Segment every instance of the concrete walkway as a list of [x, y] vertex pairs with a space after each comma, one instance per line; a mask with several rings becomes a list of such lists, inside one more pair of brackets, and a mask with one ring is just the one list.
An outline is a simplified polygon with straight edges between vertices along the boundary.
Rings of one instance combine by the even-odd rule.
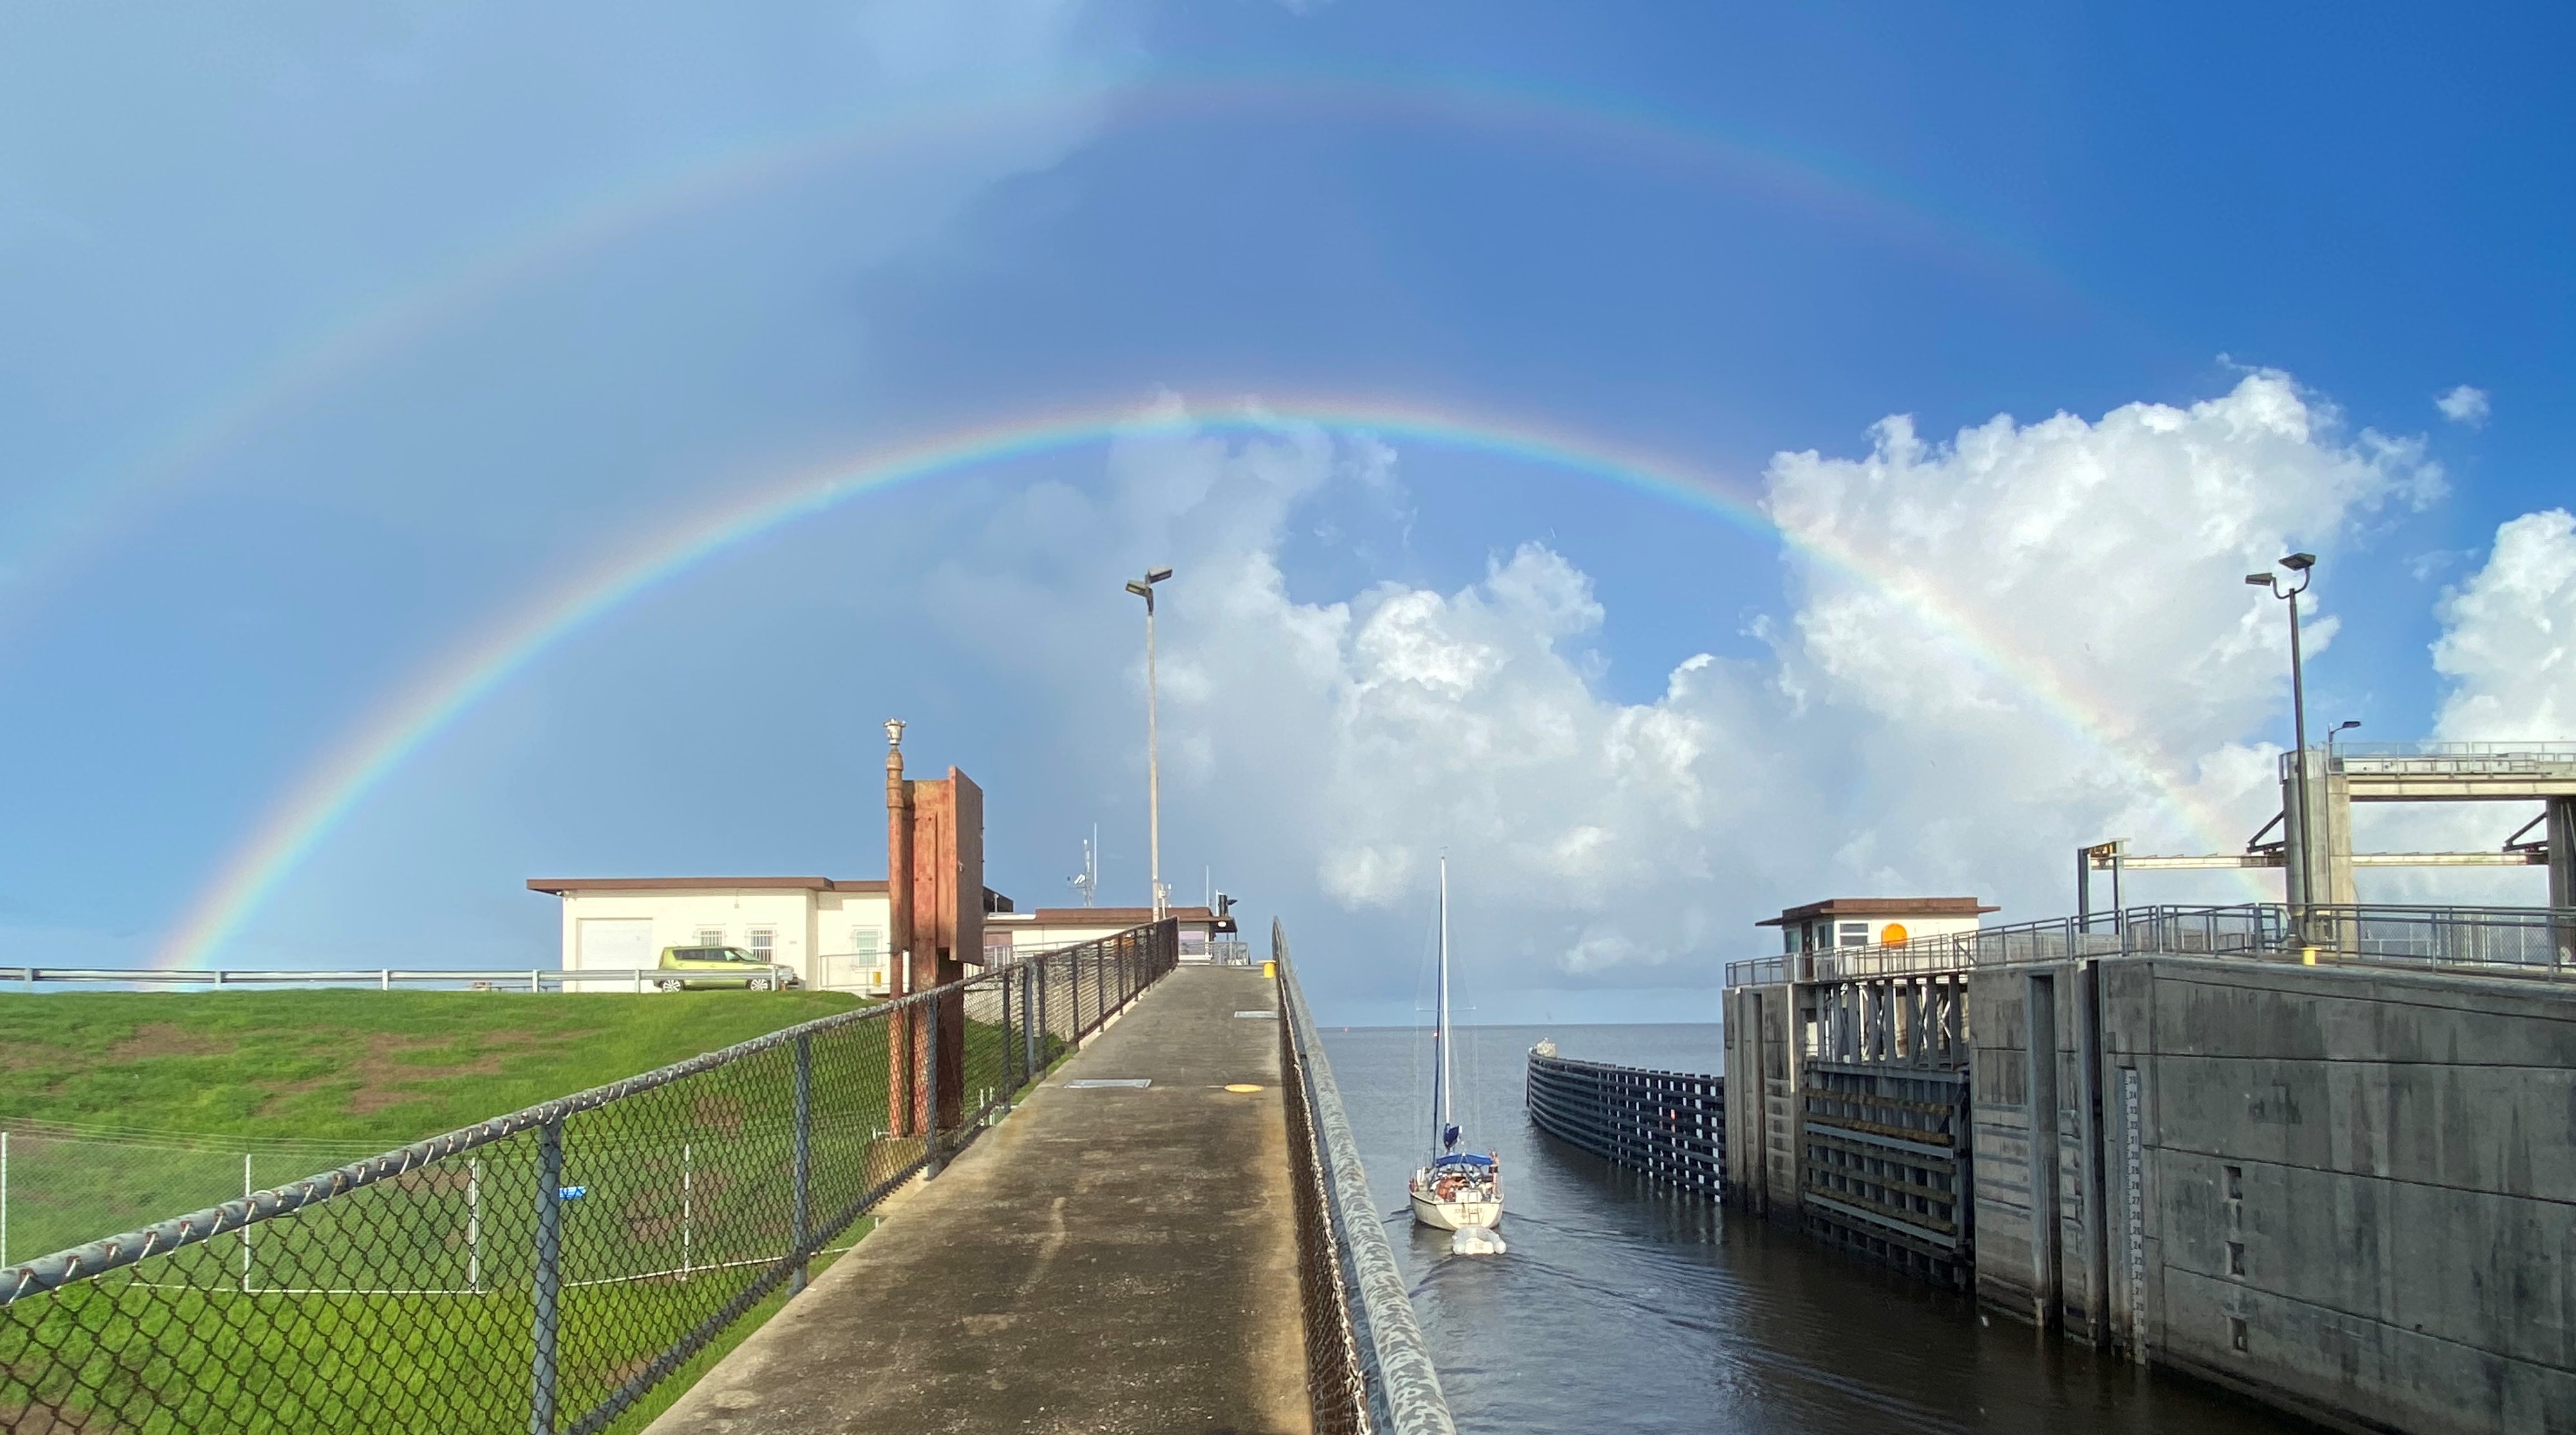
[[[1208, 1435], [1290, 1435], [1310, 1429], [1276, 1020], [1236, 1018], [1237, 1010], [1275, 1011], [1276, 989], [1254, 969], [1191, 967], [1170, 975], [947, 1168], [889, 1209], [885, 1224], [829, 1269], [651, 1426], [648, 1435], [804, 1435], [808, 1432], [1204, 1432]], [[1147, 1089], [1066, 1089], [1069, 1080], [1150, 1077]]]

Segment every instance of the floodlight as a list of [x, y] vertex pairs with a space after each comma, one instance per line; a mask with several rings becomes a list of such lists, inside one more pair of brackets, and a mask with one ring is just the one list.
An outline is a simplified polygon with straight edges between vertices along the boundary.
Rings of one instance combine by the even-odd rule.
[[2249, 574], [2245, 576], [2245, 583], [2249, 585], [2270, 587], [2273, 582], [2273, 575], [2268, 572]]
[[1173, 576], [1173, 569], [1169, 567], [1148, 569], [1145, 580], [1148, 584], [1155, 583], [1169, 579]]
[[1125, 590], [1140, 597], [1151, 597], [1151, 591], [1146, 584], [1130, 580], [1125, 585]]
[[2281, 566], [2294, 571], [2304, 571], [2313, 567], [2316, 561], [2315, 555], [2303, 552], [2296, 552], [2279, 560]]

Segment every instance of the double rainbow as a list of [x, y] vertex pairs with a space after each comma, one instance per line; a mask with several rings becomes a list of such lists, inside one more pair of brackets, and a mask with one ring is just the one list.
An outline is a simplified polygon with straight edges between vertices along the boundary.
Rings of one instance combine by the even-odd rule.
[[1106, 444], [1122, 436], [1276, 435], [1289, 425], [1313, 425], [1553, 467], [1687, 506], [1792, 551], [1856, 584], [1887, 595], [1952, 651], [2030, 694], [2040, 710], [2133, 781], [2159, 793], [2174, 815], [2215, 848], [2228, 845], [2226, 821], [2095, 702], [2065, 684], [2052, 668], [1919, 583], [1895, 589], [1864, 556], [1786, 534], [1751, 500], [1685, 465], [1524, 422], [1372, 402], [1265, 402], [1258, 413], [1214, 415], [1111, 410], [1038, 414], [966, 429], [803, 471], [701, 513], [570, 581], [431, 665], [299, 780], [224, 865], [163, 943], [156, 961], [167, 968], [204, 965], [349, 812], [389, 776], [484, 698], [568, 639], [638, 598], [751, 540], [875, 492], [999, 462]]

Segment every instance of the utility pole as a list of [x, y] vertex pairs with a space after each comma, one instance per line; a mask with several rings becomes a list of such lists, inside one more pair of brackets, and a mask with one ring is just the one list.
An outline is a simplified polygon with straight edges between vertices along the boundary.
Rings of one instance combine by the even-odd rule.
[[1159, 792], [1154, 585], [1173, 576], [1171, 567], [1149, 568], [1141, 581], [1127, 581], [1125, 590], [1142, 598], [1145, 604], [1146, 653], [1148, 672], [1148, 752], [1149, 864], [1152, 915], [1159, 921], [1167, 911], [1167, 895], [1159, 873]]

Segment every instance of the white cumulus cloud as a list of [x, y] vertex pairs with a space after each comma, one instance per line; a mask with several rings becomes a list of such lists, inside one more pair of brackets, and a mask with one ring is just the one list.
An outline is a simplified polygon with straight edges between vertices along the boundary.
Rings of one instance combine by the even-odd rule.
[[[1303, 593], [1281, 557], [1299, 510], [1340, 485], [1390, 486], [1398, 457], [1376, 442], [1291, 427], [1258, 442], [1142, 440], [1119, 447], [1104, 491], [1033, 487], [994, 512], [980, 550], [954, 567], [947, 604], [962, 637], [1012, 655], [1047, 691], [1097, 691], [1104, 663], [1142, 678], [1106, 575], [1164, 561], [1181, 569], [1163, 625], [1166, 847], [1186, 831], [1234, 871], [1266, 873], [1279, 904], [1342, 914], [1352, 961], [1411, 973], [1414, 946], [1383, 939], [1418, 927], [1438, 855], [1450, 854], [1462, 920], [1507, 986], [1702, 985], [1764, 941], [1750, 921], [1793, 901], [1871, 892], [1980, 894], [2025, 917], [2064, 911], [2073, 845], [2113, 835], [2166, 851], [2238, 845], [2274, 808], [2273, 749], [2256, 741], [2284, 702], [2286, 628], [2277, 603], [2241, 581], [2296, 543], [2315, 547], [2442, 489], [2418, 443], [2346, 431], [2335, 411], [2279, 373], [2254, 373], [2225, 394], [2190, 405], [2131, 404], [2097, 418], [1996, 419], [1934, 442], [1903, 417], [1881, 422], [1862, 455], [1781, 454], [1768, 469], [1769, 508], [1788, 541], [1781, 611], [1758, 624], [1769, 651], [1753, 660], [1710, 656], [1725, 633], [1674, 633], [1660, 692], [1625, 702], [1603, 690], [1596, 646], [1609, 615], [1575, 554], [1534, 540], [1489, 556], [1482, 572], [1447, 587], [1385, 580], [1338, 593]], [[1087, 744], [1131, 748], [1132, 689], [1104, 694], [1068, 725]]]
[[2436, 722], [2436, 737], [2449, 741], [2576, 740], [2576, 516], [2561, 508], [2523, 515], [2500, 526], [2486, 565], [2466, 582], [2445, 595], [2438, 614], [2446, 627], [2433, 649], [2434, 668], [2452, 683]]
[[2450, 421], [2475, 427], [2483, 425], [2491, 410], [2490, 396], [2484, 391], [2465, 383], [2435, 397], [2435, 407]]

